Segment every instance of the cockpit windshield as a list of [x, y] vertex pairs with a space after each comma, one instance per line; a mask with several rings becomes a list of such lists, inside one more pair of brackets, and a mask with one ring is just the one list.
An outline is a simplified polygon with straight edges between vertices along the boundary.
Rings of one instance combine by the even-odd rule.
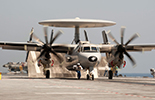
[[92, 46], [89, 47], [88, 45], [87, 47], [83, 47], [83, 52], [98, 52], [98, 49], [95, 47], [90, 47]]
[[90, 47], [84, 47], [84, 52], [90, 51]]
[[95, 47], [91, 47], [92, 51], [93, 51], [97, 52], [97, 48]]

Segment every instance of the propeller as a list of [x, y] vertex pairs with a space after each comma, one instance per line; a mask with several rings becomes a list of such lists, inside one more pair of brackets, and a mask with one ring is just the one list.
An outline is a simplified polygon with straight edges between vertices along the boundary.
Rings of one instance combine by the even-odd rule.
[[33, 34], [33, 38], [38, 42], [41, 44], [42, 44], [42, 50], [40, 54], [37, 58], [37, 60], [44, 55], [45, 55], [46, 58], [49, 59], [51, 58], [50, 55], [51, 52], [57, 59], [61, 64], [63, 60], [61, 56], [56, 53], [52, 47], [52, 45], [57, 38], [62, 34], [62, 31], [58, 31], [54, 37], [53, 36], [53, 30], [51, 31], [51, 35], [50, 42], [48, 42], [48, 31], [47, 33], [48, 29], [47, 27], [42, 28], [44, 29], [44, 31], [45, 43], [40, 40], [37, 36]]
[[123, 38], [124, 40], [124, 35], [125, 27], [121, 27], [121, 33], [120, 31], [121, 35], [121, 43], [118, 43], [117, 41], [113, 36], [110, 31], [108, 31], [108, 35], [112, 40], [113, 41], [117, 44], [116, 48], [117, 46], [117, 49], [114, 55], [115, 57], [119, 56], [120, 59], [123, 59], [124, 58], [123, 54], [124, 54], [129, 58], [132, 63], [133, 66], [137, 65], [136, 64], [135, 60], [133, 59], [127, 51], [126, 48], [127, 48], [129, 43], [133, 41], [135, 38], [139, 37], [138, 33], [136, 33], [124, 44]]
[[[26, 42], [32, 42], [32, 38], [34, 30], [32, 26], [32, 28], [30, 34], [30, 36], [29, 41]], [[26, 63], [28, 58], [29, 52], [28, 50], [25, 61]]]

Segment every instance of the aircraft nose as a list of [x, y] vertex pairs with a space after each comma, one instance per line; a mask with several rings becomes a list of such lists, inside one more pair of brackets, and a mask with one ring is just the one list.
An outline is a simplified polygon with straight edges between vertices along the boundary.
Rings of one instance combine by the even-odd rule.
[[96, 62], [97, 61], [97, 57], [93, 56], [91, 56], [87, 59], [91, 62]]

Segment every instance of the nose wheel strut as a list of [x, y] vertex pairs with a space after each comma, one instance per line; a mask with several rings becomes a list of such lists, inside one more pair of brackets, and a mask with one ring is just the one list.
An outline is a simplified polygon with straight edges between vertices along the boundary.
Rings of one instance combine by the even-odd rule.
[[[94, 75], [91, 75], [87, 74], [86, 78], [87, 76], [87, 80], [91, 80], [89, 79], [94, 80]], [[91, 76], [91, 77], [90, 78], [90, 76]]]

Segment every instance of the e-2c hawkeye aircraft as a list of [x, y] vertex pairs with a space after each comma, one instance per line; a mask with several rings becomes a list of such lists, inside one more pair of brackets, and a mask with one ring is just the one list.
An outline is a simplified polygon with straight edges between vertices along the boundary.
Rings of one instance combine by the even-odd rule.
[[[121, 43], [118, 43], [114, 37], [112, 35], [110, 31], [107, 32], [103, 30], [102, 33], [104, 42], [100, 44], [91, 44], [88, 39], [88, 37], [86, 31], [84, 31], [85, 35], [85, 41], [80, 41], [79, 34], [80, 36], [79, 29], [82, 28], [86, 28], [103, 27], [115, 25], [116, 23], [112, 21], [101, 20], [85, 19], [76, 18], [74, 19], [66, 19], [50, 20], [46, 20], [39, 22], [39, 24], [44, 25], [44, 30], [45, 42], [41, 41], [33, 32], [33, 29], [32, 29], [29, 41], [24, 43], [22, 42], [0, 42], [0, 47], [2, 47], [2, 49], [21, 50], [30, 51], [39, 51], [40, 55], [37, 57], [36, 61], [40, 60], [39, 61], [44, 67], [44, 74], [46, 75], [46, 79], [50, 77], [50, 69], [49, 71], [52, 56], [49, 54], [52, 53], [58, 60], [61, 64], [63, 61], [62, 57], [57, 53], [65, 53], [66, 55], [65, 54], [66, 61], [73, 62], [76, 55], [76, 58], [80, 64], [87, 72], [87, 79], [91, 79], [94, 80], [94, 67], [98, 65], [101, 61], [101, 53], [106, 53], [106, 57], [110, 67], [114, 70], [117, 65], [119, 69], [120, 67], [121, 69], [122, 64], [124, 64], [124, 54], [129, 58], [133, 65], [133, 66], [136, 64], [134, 60], [130, 55], [128, 52], [141, 51], [150, 51], [155, 48], [155, 44], [143, 44], [139, 45], [135, 44], [128, 44], [131, 42], [136, 38], [139, 37], [137, 33], [132, 36], [124, 45], [124, 43], [123, 38], [124, 40], [124, 33], [125, 27], [121, 27]], [[54, 42], [62, 32], [63, 31], [58, 31], [54, 37], [53, 36], [53, 31], [52, 29], [50, 41], [48, 41], [47, 26], [58, 27], [76, 28], [75, 29], [75, 35], [73, 41], [76, 44], [54, 44]], [[109, 43], [107, 37], [107, 33], [109, 36], [116, 44], [111, 44]], [[109, 79], [112, 79], [113, 75], [113, 71], [111, 70], [109, 72]], [[36, 40], [38, 42], [32, 42], [32, 38]]]

